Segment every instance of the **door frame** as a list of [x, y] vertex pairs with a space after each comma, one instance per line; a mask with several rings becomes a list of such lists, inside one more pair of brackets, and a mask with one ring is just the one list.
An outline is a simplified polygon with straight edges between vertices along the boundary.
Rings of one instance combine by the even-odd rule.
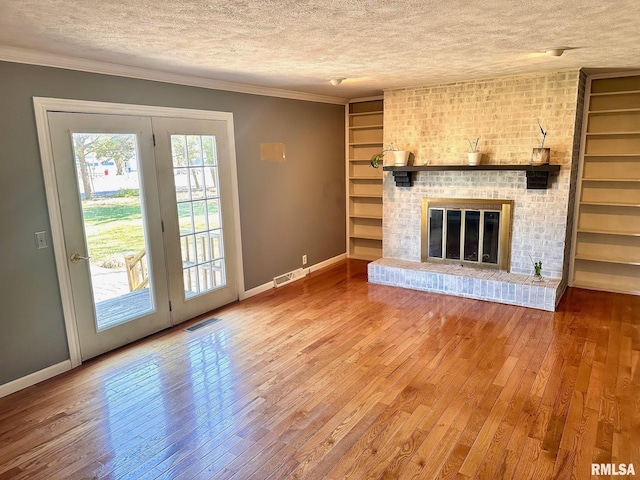
[[66, 254], [61, 212], [58, 196], [58, 187], [54, 167], [50, 133], [47, 116], [50, 111], [58, 112], [133, 116], [166, 117], [207, 120], [221, 120], [226, 122], [229, 145], [229, 156], [232, 181], [230, 202], [234, 218], [234, 226], [236, 266], [236, 282], [240, 301], [245, 297], [240, 220], [238, 182], [233, 117], [233, 113], [179, 108], [65, 99], [42, 97], [33, 97], [34, 109], [50, 224], [51, 236], [58, 279], [69, 352], [72, 369], [81, 365], [80, 345], [72, 294], [70, 274]]

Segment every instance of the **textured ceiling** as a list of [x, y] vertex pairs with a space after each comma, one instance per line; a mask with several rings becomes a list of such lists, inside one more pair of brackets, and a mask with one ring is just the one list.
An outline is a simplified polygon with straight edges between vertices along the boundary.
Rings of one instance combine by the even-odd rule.
[[[375, 94], [386, 88], [421, 85], [530, 72], [583, 67], [593, 68], [640, 69], [640, 0], [535, 1], [489, 0], [484, 2], [392, 0], [380, 1], [355, 0], [215, 1], [193, 0], [0, 0], [0, 47], [11, 47], [233, 82], [349, 98]], [[541, 54], [546, 48], [559, 46], [572, 47], [560, 58]], [[336, 88], [328, 84], [331, 77], [349, 78]]]

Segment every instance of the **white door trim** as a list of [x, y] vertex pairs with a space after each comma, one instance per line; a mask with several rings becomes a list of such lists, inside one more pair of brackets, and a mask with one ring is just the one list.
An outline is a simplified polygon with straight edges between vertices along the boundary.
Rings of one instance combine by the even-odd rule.
[[112, 103], [40, 97], [33, 97], [35, 116], [51, 230], [51, 235], [59, 284], [71, 365], [71, 369], [81, 365], [80, 346], [73, 302], [73, 298], [63, 233], [61, 211], [58, 199], [58, 192], [51, 145], [51, 139], [47, 117], [49, 111], [76, 113], [127, 115], [132, 116], [167, 117], [226, 121], [229, 145], [232, 181], [232, 205], [235, 226], [236, 272], [237, 284], [240, 300], [245, 298], [239, 202], [237, 169], [233, 117], [232, 112], [218, 112], [202, 110]]

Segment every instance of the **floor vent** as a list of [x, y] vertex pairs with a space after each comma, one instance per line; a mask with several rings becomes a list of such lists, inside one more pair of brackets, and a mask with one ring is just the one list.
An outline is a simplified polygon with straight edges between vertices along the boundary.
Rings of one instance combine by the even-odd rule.
[[274, 287], [278, 288], [284, 285], [292, 282], [301, 278], [305, 277], [308, 272], [304, 269], [300, 268], [291, 272], [275, 277], [274, 278]]
[[212, 318], [207, 319], [193, 325], [189, 327], [184, 329], [184, 331], [191, 332], [193, 332], [199, 329], [212, 324], [221, 320], [221, 319], [216, 317], [212, 317]]

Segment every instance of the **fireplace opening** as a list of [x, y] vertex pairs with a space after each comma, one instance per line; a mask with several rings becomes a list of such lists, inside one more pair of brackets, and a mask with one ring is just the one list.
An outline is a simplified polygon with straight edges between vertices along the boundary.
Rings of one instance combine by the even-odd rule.
[[459, 264], [482, 268], [509, 270], [511, 227], [511, 213], [513, 202], [508, 200], [448, 199], [432, 199], [424, 198], [422, 209], [422, 261]]

